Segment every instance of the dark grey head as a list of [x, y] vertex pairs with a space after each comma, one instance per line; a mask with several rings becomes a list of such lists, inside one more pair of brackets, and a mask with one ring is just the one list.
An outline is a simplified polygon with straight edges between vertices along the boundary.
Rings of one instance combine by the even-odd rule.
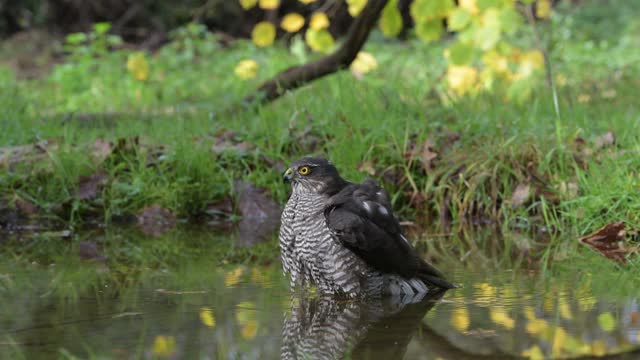
[[324, 158], [304, 157], [293, 162], [283, 175], [284, 182], [291, 182], [295, 189], [301, 186], [305, 190], [320, 193], [334, 193], [338, 191], [348, 183], [341, 178], [337, 169], [331, 162]]

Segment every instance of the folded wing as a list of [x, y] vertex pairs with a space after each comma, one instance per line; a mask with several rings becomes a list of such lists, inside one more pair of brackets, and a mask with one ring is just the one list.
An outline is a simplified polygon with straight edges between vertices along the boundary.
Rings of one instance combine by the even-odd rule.
[[420, 258], [416, 251], [403, 234], [399, 223], [393, 214], [388, 193], [377, 185], [374, 180], [368, 179], [361, 184], [351, 184], [332, 197], [324, 212], [327, 224], [333, 235], [334, 239], [352, 251], [375, 269], [388, 273], [395, 273], [408, 279], [416, 277], [443, 288], [450, 288], [454, 286], [446, 281], [437, 269]]

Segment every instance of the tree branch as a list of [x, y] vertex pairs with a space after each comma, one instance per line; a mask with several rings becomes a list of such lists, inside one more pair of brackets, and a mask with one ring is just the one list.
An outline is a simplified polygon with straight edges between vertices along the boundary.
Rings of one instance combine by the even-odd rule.
[[314, 80], [348, 67], [354, 59], [366, 41], [371, 30], [377, 21], [388, 0], [370, 0], [352, 24], [343, 44], [333, 53], [309, 63], [288, 68], [259, 86], [255, 93], [244, 99], [246, 103], [260, 102], [265, 103], [274, 100], [281, 96], [288, 90], [294, 89]]

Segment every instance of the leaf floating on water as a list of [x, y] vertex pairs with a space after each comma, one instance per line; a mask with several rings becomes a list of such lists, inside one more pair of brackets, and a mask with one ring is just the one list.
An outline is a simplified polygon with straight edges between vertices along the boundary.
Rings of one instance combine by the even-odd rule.
[[176, 343], [174, 336], [166, 336], [160, 335], [155, 338], [153, 346], [153, 354], [157, 356], [164, 357], [169, 357], [175, 353]]
[[616, 327], [616, 320], [611, 313], [607, 312], [600, 314], [597, 319], [600, 328], [606, 332], [610, 332], [614, 330]]
[[626, 233], [625, 228], [625, 222], [620, 221], [614, 223], [608, 224], [594, 232], [586, 236], [579, 238], [579, 242], [587, 245], [593, 248], [599, 252], [604, 256], [610, 259], [618, 261], [622, 263], [626, 263], [626, 255], [630, 252], [624, 245], [624, 237]]
[[214, 315], [212, 309], [211, 309], [207, 307], [202, 307], [199, 314], [201, 322], [206, 326], [211, 328], [215, 327], [216, 323]]

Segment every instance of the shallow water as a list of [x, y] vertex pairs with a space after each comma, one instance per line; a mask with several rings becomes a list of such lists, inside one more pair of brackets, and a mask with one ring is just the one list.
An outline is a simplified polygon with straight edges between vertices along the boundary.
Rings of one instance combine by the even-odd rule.
[[409, 303], [408, 299], [389, 299], [367, 302], [339, 301], [314, 295], [291, 294], [278, 266], [260, 267], [230, 265], [215, 269], [207, 259], [171, 269], [151, 271], [129, 286], [113, 289], [101, 281], [108, 268], [101, 263], [48, 267], [3, 263], [0, 267], [0, 358], [75, 358], [276, 359], [280, 358], [451, 359], [567, 358], [612, 355], [616, 358], [640, 358], [640, 321], [639, 301], [634, 296], [615, 295], [604, 287], [593, 287], [588, 274], [579, 272], [556, 278], [544, 279], [533, 273], [452, 263], [440, 266], [462, 288], [416, 303]]

